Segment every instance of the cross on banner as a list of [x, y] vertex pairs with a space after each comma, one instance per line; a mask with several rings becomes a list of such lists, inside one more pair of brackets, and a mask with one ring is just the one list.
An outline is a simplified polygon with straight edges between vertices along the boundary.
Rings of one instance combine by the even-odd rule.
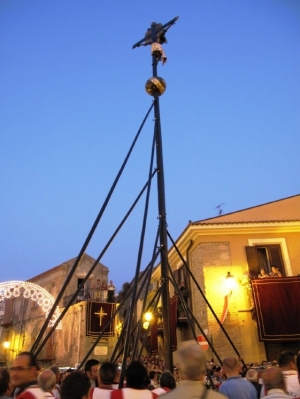
[[[116, 303], [99, 302], [87, 301], [86, 306], [86, 336], [95, 336], [100, 333], [104, 332], [104, 337], [109, 337], [114, 336], [115, 332], [115, 322], [114, 318], [110, 323], [108, 327], [107, 324], [109, 320], [110, 320], [114, 313], [116, 308]], [[105, 331], [103, 330], [105, 327]]]
[[94, 312], [94, 314], [99, 316], [99, 326], [103, 325], [102, 324], [102, 320], [103, 316], [105, 316], [108, 314], [106, 313], [105, 313], [102, 307], [102, 305], [99, 311], [100, 312]]

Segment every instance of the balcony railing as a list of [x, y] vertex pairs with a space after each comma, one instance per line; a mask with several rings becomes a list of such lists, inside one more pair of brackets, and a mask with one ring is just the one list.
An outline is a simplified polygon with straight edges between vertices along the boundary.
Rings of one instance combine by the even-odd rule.
[[[78, 293], [76, 299], [72, 302], [71, 306], [79, 302], [84, 301], [108, 302], [115, 302], [115, 298], [114, 295], [115, 291], [104, 290], [91, 288], [87, 289], [83, 289]], [[67, 305], [71, 299], [73, 297], [74, 293], [73, 294], [63, 297], [63, 307], [67, 306]]]

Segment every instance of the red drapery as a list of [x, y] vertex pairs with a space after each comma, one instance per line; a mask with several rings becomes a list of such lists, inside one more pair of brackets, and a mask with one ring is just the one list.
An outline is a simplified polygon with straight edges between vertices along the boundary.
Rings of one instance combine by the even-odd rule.
[[259, 337], [261, 341], [292, 341], [300, 339], [300, 277], [287, 277], [285, 278], [270, 278], [253, 280], [252, 283], [253, 294], [257, 315]]

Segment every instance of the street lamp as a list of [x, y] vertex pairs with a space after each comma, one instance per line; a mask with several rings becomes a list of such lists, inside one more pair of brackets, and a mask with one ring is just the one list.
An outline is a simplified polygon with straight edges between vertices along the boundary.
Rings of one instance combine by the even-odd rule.
[[143, 328], [146, 330], [148, 329], [150, 322], [152, 318], [152, 313], [150, 312], [146, 312], [144, 315], [144, 320], [145, 320], [143, 324]]
[[226, 276], [224, 284], [227, 291], [231, 295], [233, 291], [236, 287], [237, 283], [236, 284], [236, 280], [233, 275], [232, 276], [230, 272], [227, 272], [227, 276]]

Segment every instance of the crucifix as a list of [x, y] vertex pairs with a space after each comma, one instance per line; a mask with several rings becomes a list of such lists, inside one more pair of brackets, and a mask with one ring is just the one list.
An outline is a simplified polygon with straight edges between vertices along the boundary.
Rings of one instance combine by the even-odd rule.
[[102, 320], [103, 316], [107, 315], [107, 313], [105, 313], [102, 307], [102, 305], [99, 311], [100, 312], [95, 312], [94, 314], [99, 316], [99, 326], [103, 325], [102, 324]]

